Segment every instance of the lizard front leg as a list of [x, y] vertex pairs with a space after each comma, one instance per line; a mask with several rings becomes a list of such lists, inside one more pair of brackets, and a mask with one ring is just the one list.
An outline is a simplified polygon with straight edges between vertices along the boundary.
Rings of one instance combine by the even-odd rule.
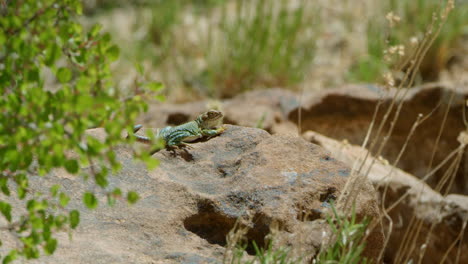
[[203, 129], [201, 132], [203, 136], [206, 136], [210, 138], [214, 136], [218, 135], [224, 132], [227, 129], [223, 126], [220, 127], [216, 129]]

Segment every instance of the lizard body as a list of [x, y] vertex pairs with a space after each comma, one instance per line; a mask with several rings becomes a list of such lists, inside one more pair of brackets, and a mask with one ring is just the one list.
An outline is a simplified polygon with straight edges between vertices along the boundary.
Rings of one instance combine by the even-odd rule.
[[[178, 126], [172, 127], [173, 126], [168, 126], [157, 131], [156, 138], [164, 141], [166, 146], [170, 147], [185, 144], [183, 143], [191, 142], [203, 137], [212, 137], [222, 133], [225, 129], [222, 125], [223, 115], [220, 111], [210, 110], [200, 115], [194, 120]], [[151, 142], [150, 138], [143, 136], [135, 135], [137, 140], [143, 142]], [[142, 126], [137, 124], [134, 128], [134, 132], [137, 132]]]

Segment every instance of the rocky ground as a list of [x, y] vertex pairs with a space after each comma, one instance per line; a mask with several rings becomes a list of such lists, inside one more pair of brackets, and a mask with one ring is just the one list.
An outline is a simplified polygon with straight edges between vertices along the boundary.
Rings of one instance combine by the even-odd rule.
[[[363, 159], [367, 150], [357, 146], [363, 143], [374, 115], [378, 121], [382, 120], [388, 108], [395, 102], [395, 109], [401, 102], [400, 116], [395, 122], [391, 135], [378, 158], [369, 157], [366, 166], [371, 170], [366, 176], [373, 184], [379, 195], [379, 202], [384, 202], [383, 208], [393, 207], [388, 213], [393, 222], [392, 235], [388, 237], [384, 259], [391, 264], [401, 261], [404, 257], [417, 259], [424, 254], [423, 263], [438, 263], [443, 260], [453, 262], [458, 256], [460, 263], [468, 259], [466, 252], [467, 242], [463, 242], [468, 210], [468, 181], [466, 149], [461, 152], [461, 160], [449, 187], [446, 179], [449, 166], [444, 165], [428, 178], [427, 173], [437, 166], [453, 151], [460, 145], [458, 138], [460, 133], [466, 129], [463, 119], [463, 109], [468, 93], [466, 87], [454, 87], [444, 84], [430, 84], [405, 91], [386, 91], [374, 85], [348, 86], [341, 88], [308, 93], [301, 96], [285, 90], [276, 89], [248, 92], [214, 106], [221, 107], [226, 116], [225, 123], [252, 127], [259, 126], [272, 134], [300, 135], [308, 141], [320, 145], [331, 152], [333, 157], [345, 163], [351, 168], [356, 160]], [[191, 119], [208, 107], [213, 107], [213, 103], [202, 101], [179, 105], [152, 105], [148, 115], [142, 116], [141, 121], [149, 126], [174, 125]], [[398, 253], [407, 230], [418, 231], [417, 235], [413, 234], [408, 237], [415, 239], [412, 248], [404, 254]], [[408, 137], [418, 117], [426, 117], [415, 129], [414, 133]], [[384, 133], [389, 132], [391, 120], [382, 126]], [[374, 135], [380, 124], [377, 120], [374, 125]], [[389, 113], [390, 120], [394, 117], [396, 110]], [[375, 113], [376, 105], [379, 105], [379, 112]], [[398, 159], [396, 167], [390, 166]], [[400, 153], [404, 144], [405, 151]], [[450, 247], [448, 256], [444, 256]], [[153, 118], [158, 112], [158, 118]]]
[[[226, 131], [219, 136], [193, 144], [190, 148], [160, 151], [153, 156], [161, 162], [157, 169], [149, 171], [141, 164], [134, 162], [129, 148], [123, 145], [117, 150], [119, 159], [123, 164], [123, 170], [109, 179], [112, 187], [117, 186], [138, 191], [142, 199], [133, 207], [120, 202], [112, 208], [104, 206], [94, 211], [85, 210], [81, 202], [81, 193], [93, 186], [61, 170], [30, 183], [33, 188], [45, 190], [58, 182], [67, 188], [72, 198], [72, 207], [82, 209], [81, 224], [70, 240], [66, 234], [60, 234], [60, 245], [55, 255], [39, 259], [39, 263], [221, 263], [227, 247], [226, 237], [239, 218], [246, 219], [247, 239], [263, 246], [272, 226], [278, 230], [276, 240], [291, 247], [294, 252], [308, 252], [302, 256], [308, 260], [317, 252], [329, 232], [325, 218], [330, 206], [329, 202], [342, 196], [356, 160], [364, 159], [368, 151], [361, 147], [377, 105], [382, 110], [375, 115], [381, 119], [383, 110], [392, 104], [392, 98], [400, 95], [395, 91], [386, 92], [375, 86], [351, 86], [301, 96], [285, 90], [275, 89], [250, 92], [225, 101], [216, 103], [203, 101], [185, 104], [153, 104], [148, 113], [139, 119], [146, 128], [180, 124], [192, 119], [208, 108], [220, 108], [225, 114]], [[366, 176], [354, 191], [357, 195], [356, 211], [359, 218], [370, 217], [383, 220], [368, 234], [365, 255], [376, 260], [384, 248], [383, 260], [387, 263], [399, 263], [410, 258], [416, 261], [422, 256], [422, 263], [456, 263], [468, 263], [468, 246], [466, 224], [468, 217], [468, 185], [466, 148], [451, 188], [439, 185], [447, 169], [442, 168], [425, 182], [419, 179], [458, 147], [457, 135], [465, 129], [462, 117], [462, 108], [468, 95], [468, 89], [454, 89], [440, 85], [429, 85], [409, 90], [404, 99], [397, 98], [396, 102], [402, 102], [401, 116], [395, 123], [393, 134], [379, 157], [368, 156], [362, 170]], [[424, 121], [410, 139], [405, 152], [395, 167], [391, 165], [399, 154], [406, 137], [419, 114], [425, 115], [432, 111], [432, 115]], [[102, 129], [88, 131], [100, 139], [106, 138]], [[438, 137], [438, 147], [432, 165], [430, 159]], [[404, 238], [409, 229], [413, 233], [407, 245]], [[246, 258], [254, 252], [248, 246]], [[391, 235], [384, 236], [391, 227]], [[14, 243], [8, 239], [3, 243]]]

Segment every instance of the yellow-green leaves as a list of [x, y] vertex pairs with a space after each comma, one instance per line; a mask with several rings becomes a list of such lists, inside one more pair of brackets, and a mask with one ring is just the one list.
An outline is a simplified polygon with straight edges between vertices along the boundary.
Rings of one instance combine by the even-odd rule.
[[57, 247], [57, 240], [52, 238], [51, 238], [50, 239], [46, 241], [46, 243], [44, 247], [44, 249], [48, 255], [49, 255], [53, 254]]
[[76, 174], [79, 170], [78, 160], [70, 159], [65, 161], [64, 165], [67, 171], [68, 172], [72, 174]]
[[60, 58], [62, 54], [59, 46], [55, 43], [54, 43], [48, 47], [45, 51], [45, 58], [44, 62], [46, 66], [52, 66], [58, 58]]
[[80, 221], [80, 213], [76, 210], [72, 210], [69, 214], [70, 223], [70, 227], [73, 229], [75, 229], [78, 225]]
[[108, 57], [110, 61], [114, 61], [118, 59], [120, 52], [118, 46], [114, 45], [107, 49], [106, 54]]
[[[12, 236], [21, 238], [18, 244], [8, 248], [0, 243], [0, 252], [11, 252], [0, 256], [0, 262], [8, 263], [19, 257], [38, 258], [40, 253], [53, 254], [59, 244], [53, 234], [69, 227], [75, 229], [80, 223], [80, 213], [76, 210], [70, 210], [70, 206], [83, 202], [88, 209], [98, 208], [97, 194], [108, 197], [109, 205], [125, 199], [130, 203], [135, 203], [139, 197], [136, 192], [129, 192], [124, 198], [120, 189], [109, 190], [109, 179], [111, 173], [118, 173], [121, 165], [115, 151], [116, 147], [129, 142], [121, 134], [136, 118], [147, 107], [144, 100], [121, 98], [119, 88], [114, 84], [110, 64], [118, 59], [120, 52], [119, 47], [112, 42], [110, 34], [102, 32], [102, 26], [98, 25], [87, 31], [74, 17], [82, 12], [80, 0], [25, 0], [20, 4], [7, 0], [1, 8], [0, 25], [0, 93], [0, 192], [16, 202], [0, 201], [0, 223], [21, 223], [21, 227], [8, 229]], [[80, 201], [73, 201], [73, 197], [58, 179], [49, 186], [42, 185], [40, 175], [54, 179], [50, 174], [55, 168], [54, 174], [67, 173], [76, 175], [76, 181], [88, 181], [96, 186], [91, 191], [79, 193]], [[140, 97], [161, 90], [162, 84], [155, 82], [148, 84], [139, 79], [137, 90]], [[104, 128], [105, 140], [98, 139], [86, 130], [99, 127]], [[43, 79], [51, 71], [55, 77], [51, 86]], [[29, 182], [31, 176], [38, 176], [33, 185]]]
[[11, 214], [11, 209], [12, 209], [10, 204], [5, 202], [0, 201], [0, 211], [4, 217], [5, 217], [8, 222], [11, 222], [12, 219]]
[[72, 75], [70, 70], [67, 68], [62, 67], [57, 70], [57, 75], [56, 73], [57, 78], [61, 83], [65, 83], [69, 81], [70, 81]]
[[59, 202], [62, 207], [66, 207], [68, 204], [70, 200], [69, 196], [62, 192], [61, 192], [59, 196]]
[[139, 200], [139, 196], [136, 192], [132, 191], [129, 191], [127, 194], [127, 200], [130, 204], [134, 204], [135, 203]]
[[95, 209], [98, 205], [98, 201], [94, 194], [90, 192], [86, 192], [85, 194], [84, 192], [83, 200], [84, 204], [90, 209]]
[[146, 87], [150, 90], [154, 92], [158, 92], [164, 88], [163, 84], [159, 82], [147, 82], [146, 85]]
[[95, 24], [91, 29], [88, 34], [89, 39], [90, 38], [94, 38], [98, 36], [101, 32], [102, 28], [102, 25], [100, 24]]

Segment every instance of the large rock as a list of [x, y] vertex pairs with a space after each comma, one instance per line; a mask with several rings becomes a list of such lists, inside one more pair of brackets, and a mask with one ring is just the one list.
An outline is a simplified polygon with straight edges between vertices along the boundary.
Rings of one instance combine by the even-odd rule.
[[[65, 187], [73, 199], [70, 207], [82, 210], [82, 221], [70, 242], [65, 234], [60, 236], [60, 246], [53, 256], [40, 258], [39, 262], [52, 263], [221, 263], [226, 247], [226, 237], [238, 218], [250, 215], [249, 230], [246, 235], [249, 242], [255, 241], [259, 246], [265, 246], [265, 238], [273, 224], [282, 232], [294, 236], [304, 236], [304, 230], [310, 230], [309, 238], [290, 246], [304, 248], [308, 257], [314, 255], [321, 244], [322, 237], [317, 235], [328, 227], [323, 219], [328, 209], [328, 202], [340, 195], [349, 176], [350, 168], [337, 160], [322, 148], [297, 137], [283, 136], [272, 136], [263, 130], [228, 125], [225, 133], [207, 141], [193, 144], [188, 149], [162, 150], [154, 155], [160, 162], [160, 167], [148, 172], [143, 165], [133, 161], [131, 151], [125, 145], [117, 149], [119, 159], [123, 164], [123, 170], [109, 179], [111, 187], [119, 186], [126, 190], [137, 190], [142, 198], [134, 207], [121, 202], [113, 207], [102, 206], [97, 211], [84, 210], [81, 200], [82, 192], [89, 189], [98, 191], [93, 185], [59, 170], [43, 178], [35, 178], [31, 183], [31, 187], [45, 190], [57, 182]], [[373, 187], [365, 189], [356, 209], [359, 217], [377, 217], [377, 209]], [[379, 242], [374, 245], [380, 251], [383, 238], [378, 234], [370, 238]], [[89, 132], [100, 138], [104, 137], [103, 130], [97, 129]], [[376, 250], [369, 250], [367, 255], [374, 258]], [[248, 247], [247, 252], [252, 253], [252, 247]]]
[[[450, 195], [444, 197], [417, 178], [397, 168], [391, 166], [384, 160], [376, 159], [368, 155], [362, 171], [369, 171], [367, 176], [377, 189], [384, 208], [388, 209], [388, 214], [392, 220], [393, 225], [388, 244], [385, 248], [384, 263], [407, 263], [410, 258], [413, 263], [468, 263], [468, 245], [466, 224], [468, 220], [468, 196], [458, 195]], [[367, 150], [357, 146], [337, 141], [312, 131], [308, 131], [303, 135], [306, 139], [322, 146], [331, 152], [333, 156], [351, 166], [363, 159], [369, 154]], [[383, 222], [388, 233], [388, 222], [384, 217]], [[406, 232], [410, 232], [410, 236], [405, 239]], [[422, 256], [422, 262], [418, 262]]]
[[[220, 108], [225, 114], [225, 123], [262, 128], [274, 134], [299, 134], [310, 129], [339, 140], [346, 139], [353, 144], [361, 145], [365, 138], [377, 105], [381, 99], [380, 110], [376, 120], [382, 120], [383, 114], [395, 96], [396, 90], [386, 90], [374, 85], [349, 85], [345, 87], [305, 93], [301, 96], [286, 90], [272, 89], [247, 92], [225, 101], [214, 103], [202, 101], [178, 105], [170, 104], [152, 104], [149, 111], [140, 118], [141, 122], [153, 127], [162, 127], [168, 125], [177, 125], [192, 120], [199, 114], [209, 108]], [[381, 155], [391, 162], [396, 159], [411, 129], [419, 114], [428, 114], [438, 107], [427, 120], [422, 123], [409, 143], [403, 156], [397, 165], [401, 169], [421, 178], [428, 172], [430, 166], [441, 162], [458, 144], [456, 140], [459, 132], [465, 129], [462, 112], [468, 93], [468, 86], [462, 86], [454, 88], [443, 84], [430, 84], [423, 86], [400, 91], [397, 102], [403, 102], [401, 113], [390, 138]], [[463, 162], [458, 170], [456, 180], [449, 192], [463, 194], [468, 194], [468, 179], [465, 175], [468, 167], [468, 162]], [[439, 172], [428, 180], [428, 184], [434, 188], [443, 176], [443, 172]], [[437, 150], [431, 164], [432, 152], [437, 143]], [[387, 132], [391, 122], [387, 122], [383, 128]], [[444, 128], [438, 141], [439, 131], [443, 124]], [[450, 110], [445, 121], [445, 113], [448, 106]]]
[[[465, 130], [463, 112], [468, 94], [468, 86], [452, 87], [441, 84], [430, 84], [420, 87], [399, 90], [388, 90], [372, 85], [357, 85], [311, 93], [306, 95], [300, 108], [295, 109], [288, 114], [289, 120], [299, 125], [302, 132], [312, 130], [339, 140], [347, 139], [352, 144], [360, 145], [364, 142], [375, 112], [376, 106], [381, 102], [371, 138], [376, 134], [376, 129], [379, 125], [388, 107], [392, 104], [392, 100], [396, 98], [396, 104], [389, 119], [383, 127], [383, 136], [388, 132], [392, 123], [392, 117], [398, 104], [402, 103], [401, 111], [392, 133], [381, 155], [392, 163], [398, 156], [415, 122], [420, 114], [427, 115], [432, 113], [417, 129], [414, 135], [409, 141], [405, 151], [398, 163], [397, 167], [422, 179], [435, 166], [445, 159], [448, 154], [459, 146], [457, 138], [460, 132]], [[448, 193], [468, 194], [468, 179], [465, 174], [468, 169], [467, 157], [465, 153], [455, 179], [455, 181]], [[441, 180], [448, 167], [444, 167], [426, 182], [434, 189]], [[437, 145], [433, 161], [431, 155]], [[297, 122], [301, 115], [301, 123]], [[380, 137], [377, 142], [383, 142]]]

